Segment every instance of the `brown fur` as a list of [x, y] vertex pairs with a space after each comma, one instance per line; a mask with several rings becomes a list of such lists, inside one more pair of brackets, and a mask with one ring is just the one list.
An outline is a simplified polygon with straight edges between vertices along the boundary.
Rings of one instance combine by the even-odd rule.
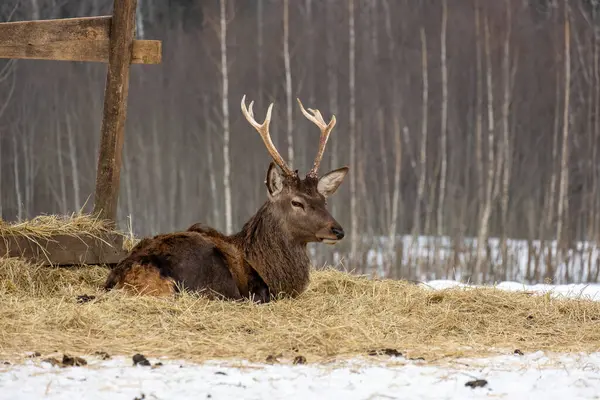
[[[302, 179], [296, 176], [284, 178], [283, 188], [277, 196], [268, 200], [244, 226], [240, 232], [232, 235], [226, 235], [201, 223], [190, 226], [187, 231], [160, 235], [142, 240], [114, 270], [104, 286], [108, 289], [116, 287], [115, 282], [126, 283], [129, 278], [125, 272], [136, 262], [150, 262], [161, 272], [161, 276], [169, 277], [178, 282], [187, 281], [183, 286], [193, 290], [207, 289], [230, 299], [250, 298], [254, 296], [259, 302], [267, 302], [271, 296], [284, 295], [294, 297], [303, 292], [309, 283], [310, 260], [307, 253], [307, 242], [321, 241], [314, 233], [324, 229], [341, 228], [326, 210], [326, 198], [317, 191], [318, 179], [310, 177]], [[310, 212], [300, 214], [291, 207], [291, 200], [300, 198]], [[219, 279], [203, 279], [200, 285], [190, 282], [199, 276], [206, 277], [220, 275]]]
[[214, 296], [237, 300], [243, 298], [228, 267], [224, 253], [202, 234], [195, 232], [178, 232], [167, 234], [163, 234], [141, 240], [130, 252], [129, 255], [119, 262], [109, 275], [104, 286], [107, 290], [128, 285], [133, 276], [128, 273], [137, 264], [148, 265], [157, 270], [161, 278], [170, 278], [185, 289], [196, 291], [205, 292], [210, 296]]
[[143, 295], [164, 296], [168, 296], [173, 294], [175, 290], [175, 283], [172, 278], [162, 277], [157, 269], [151, 265], [134, 263], [128, 271], [124, 275], [122, 280], [115, 285], [115, 289], [124, 289], [135, 294]]
[[[161, 289], [163, 282], [175, 282], [184, 289], [211, 293], [227, 299], [254, 299], [260, 302], [269, 302], [272, 296], [297, 296], [305, 290], [309, 282], [310, 261], [306, 249], [308, 242], [320, 242], [335, 243], [344, 237], [343, 229], [327, 210], [326, 199], [336, 191], [348, 171], [345, 167], [330, 172], [319, 178], [316, 172], [329, 131], [335, 124], [335, 118], [327, 127], [318, 113], [319, 118], [309, 118], [319, 126], [322, 132], [319, 152], [314, 166], [304, 179], [299, 178], [297, 171], [293, 172], [284, 164], [268, 138], [269, 107], [265, 124], [259, 125], [252, 119], [251, 124], [260, 132], [270, 152], [280, 169], [272, 162], [268, 169], [266, 183], [268, 191], [268, 199], [243, 227], [241, 231], [232, 235], [227, 235], [201, 223], [194, 224], [185, 231], [159, 235], [142, 240], [117, 266], [110, 274], [105, 284], [107, 290], [128, 285], [138, 287], [143, 284]], [[245, 112], [245, 117], [251, 121], [251, 113]], [[138, 270], [140, 265], [145, 266], [142, 275]]]

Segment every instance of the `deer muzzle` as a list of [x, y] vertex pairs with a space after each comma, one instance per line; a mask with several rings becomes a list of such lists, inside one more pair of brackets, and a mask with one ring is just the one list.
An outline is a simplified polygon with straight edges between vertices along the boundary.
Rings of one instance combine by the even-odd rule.
[[345, 235], [344, 231], [342, 227], [336, 224], [323, 229], [316, 233], [316, 237], [322, 242], [326, 244], [335, 244], [342, 239]]

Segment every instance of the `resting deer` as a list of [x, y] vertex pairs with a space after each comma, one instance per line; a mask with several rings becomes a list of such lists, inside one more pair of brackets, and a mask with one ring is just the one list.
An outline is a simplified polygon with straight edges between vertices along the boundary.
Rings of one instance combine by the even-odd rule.
[[327, 125], [320, 112], [311, 109], [307, 113], [299, 99], [299, 105], [304, 116], [320, 128], [321, 133], [318, 151], [312, 168], [303, 179], [285, 163], [271, 140], [269, 128], [273, 103], [268, 108], [265, 120], [261, 125], [255, 121], [252, 108], [253, 102], [246, 108], [244, 95], [241, 104], [242, 112], [247, 120], [259, 133], [273, 161], [269, 165], [266, 178], [267, 200], [237, 234], [225, 235], [210, 227], [200, 224], [192, 225], [187, 231], [163, 234], [143, 239], [131, 251], [111, 272], [105, 284], [106, 290], [123, 288], [142, 294], [169, 295], [181, 288], [191, 291], [203, 292], [212, 298], [218, 297], [232, 300], [251, 299], [260, 302], [268, 302], [274, 296], [296, 296], [305, 290], [309, 281], [310, 260], [306, 249], [308, 242], [336, 243], [344, 237], [343, 229], [327, 210], [327, 200], [339, 187], [348, 171], [348, 166], [331, 171], [319, 178], [318, 171], [329, 136], [336, 123], [335, 115]]

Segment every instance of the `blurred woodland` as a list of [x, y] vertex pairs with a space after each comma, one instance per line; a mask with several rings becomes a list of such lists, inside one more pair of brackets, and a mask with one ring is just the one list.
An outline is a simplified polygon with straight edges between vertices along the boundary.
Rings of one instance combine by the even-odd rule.
[[[307, 107], [319, 108], [327, 122], [334, 113], [338, 121], [327, 146], [321, 172], [348, 164], [352, 169], [330, 204], [331, 212], [346, 230], [346, 237], [338, 246], [312, 245], [316, 267], [328, 263], [358, 272], [410, 279], [455, 278], [483, 281], [502, 280], [572, 282], [597, 281], [600, 270], [600, 43], [600, 0], [138, 0], [137, 38], [162, 40], [164, 61], [159, 65], [132, 65], [119, 209], [119, 226], [125, 230], [130, 223], [137, 236], [182, 229], [200, 220], [227, 232], [238, 230], [266, 199], [265, 176], [270, 158], [256, 131], [246, 121], [239, 110], [242, 96], [254, 101], [256, 120], [262, 121], [269, 103], [274, 101], [272, 137], [282, 156], [303, 174], [310, 168], [318, 146], [319, 130], [301, 115], [296, 97]], [[0, 215], [7, 221], [27, 219], [40, 214], [92, 211], [106, 69], [106, 64], [31, 60], [0, 60]], [[0, 5], [0, 21], [11, 21], [103, 15], [111, 14], [112, 0], [3, 0]]]

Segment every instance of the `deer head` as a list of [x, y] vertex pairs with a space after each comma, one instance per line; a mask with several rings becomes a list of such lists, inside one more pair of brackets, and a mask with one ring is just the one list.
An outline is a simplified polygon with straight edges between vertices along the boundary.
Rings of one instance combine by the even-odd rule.
[[290, 240], [300, 243], [321, 242], [328, 244], [335, 244], [344, 237], [344, 230], [327, 209], [327, 198], [334, 194], [344, 179], [349, 169], [344, 167], [333, 170], [320, 177], [318, 175], [318, 170], [328, 138], [336, 122], [335, 115], [327, 125], [318, 110], [309, 109], [312, 115], [304, 109], [299, 99], [298, 102], [305, 117], [318, 126], [321, 132], [319, 147], [313, 166], [303, 179], [285, 163], [271, 140], [269, 129], [273, 104], [269, 105], [265, 119], [262, 124], [257, 123], [254, 117], [252, 108], [253, 102], [246, 108], [244, 95], [241, 103], [242, 113], [248, 121], [259, 133], [267, 149], [273, 160], [269, 165], [265, 182], [266, 186], [270, 211], [282, 225], [284, 231], [289, 233]]

